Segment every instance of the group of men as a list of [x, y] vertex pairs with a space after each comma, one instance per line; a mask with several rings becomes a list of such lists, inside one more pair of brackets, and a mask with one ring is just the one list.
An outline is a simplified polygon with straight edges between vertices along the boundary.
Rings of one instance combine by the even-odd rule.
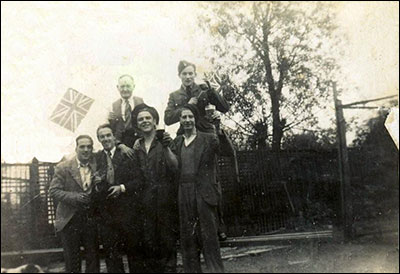
[[57, 205], [55, 227], [60, 236], [64, 250], [66, 273], [81, 273], [80, 245], [84, 246], [87, 273], [99, 272], [99, 234], [103, 245], [108, 272], [124, 273], [123, 254], [127, 254], [129, 272], [148, 273], [176, 272], [177, 254], [177, 240], [179, 239], [182, 256], [184, 272], [202, 272], [199, 253], [203, 253], [208, 272], [224, 272], [219, 247], [218, 230], [221, 224], [221, 190], [217, 178], [217, 155], [234, 156], [234, 150], [228, 138], [221, 130], [219, 115], [216, 111], [208, 111], [210, 104], [223, 114], [229, 110], [229, 105], [220, 94], [208, 85], [199, 86], [195, 83], [196, 67], [191, 63], [182, 60], [178, 66], [178, 74], [182, 81], [181, 88], [170, 94], [164, 117], [165, 124], [169, 125], [180, 122], [180, 127], [174, 140], [166, 130], [157, 131], [160, 117], [156, 109], [145, 104], [142, 98], [132, 96], [134, 81], [130, 75], [124, 75], [119, 78], [117, 87], [122, 98], [113, 103], [108, 123], [98, 126], [97, 138], [104, 148], [93, 154], [93, 139], [88, 135], [81, 135], [76, 138], [76, 158], [58, 163], [49, 191]]

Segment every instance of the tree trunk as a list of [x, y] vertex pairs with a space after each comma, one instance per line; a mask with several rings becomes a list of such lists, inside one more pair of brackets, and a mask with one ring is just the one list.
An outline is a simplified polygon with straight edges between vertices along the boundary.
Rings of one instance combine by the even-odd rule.
[[271, 95], [272, 112], [273, 124], [273, 135], [272, 146], [272, 150], [276, 152], [279, 152], [281, 147], [281, 141], [283, 134], [280, 117], [280, 104], [279, 95], [275, 93]]

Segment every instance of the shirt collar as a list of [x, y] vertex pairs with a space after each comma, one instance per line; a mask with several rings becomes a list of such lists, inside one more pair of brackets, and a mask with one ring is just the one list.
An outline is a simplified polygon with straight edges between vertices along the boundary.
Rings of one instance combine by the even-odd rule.
[[90, 167], [89, 162], [86, 164], [81, 163], [78, 158], [77, 156], [76, 158], [78, 170], [80, 167]]
[[[145, 141], [144, 137], [140, 137], [139, 139], [138, 137], [138, 144], [140, 148], [144, 151], [146, 151], [145, 145]], [[149, 152], [153, 146], [156, 146], [157, 142], [157, 138], [158, 137], [154, 136], [150, 146]]]
[[186, 137], [183, 133], [182, 135], [184, 139], [185, 146], [186, 146], [190, 145], [197, 136], [197, 132], [194, 133], [196, 134], [194, 134], [189, 137]]
[[[191, 87], [190, 91], [192, 92], [196, 90], [198, 86], [196, 85], [198, 84], [194, 83], [193, 84]], [[186, 86], [182, 84], [181, 86], [183, 91], [187, 92], [185, 91], [187, 91], [187, 87]]]
[[[133, 96], [131, 96], [128, 100], [128, 101], [132, 108], [133, 108], [134, 104]], [[121, 98], [122, 100], [122, 104], [125, 104], [126, 102], [126, 100], [122, 98]]]
[[[116, 146], [115, 146], [110, 150], [111, 154], [111, 157], [112, 159], [114, 155], [116, 150]], [[108, 151], [106, 150], [103, 151], [107, 154], [108, 154]]]
[[197, 136], [197, 132], [194, 133], [194, 134], [189, 137], [185, 136], [187, 135], [182, 134], [183, 138], [186, 139], [192, 139], [192, 138]]

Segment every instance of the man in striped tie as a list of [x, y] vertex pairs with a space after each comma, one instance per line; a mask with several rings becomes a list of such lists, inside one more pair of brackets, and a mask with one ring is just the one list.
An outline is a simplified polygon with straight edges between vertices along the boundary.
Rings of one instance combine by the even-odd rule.
[[116, 146], [116, 140], [109, 124], [105, 124], [98, 127], [97, 132], [97, 137], [104, 149], [96, 153], [95, 157], [97, 166], [96, 179], [94, 190], [97, 195], [91, 197], [96, 206], [99, 218], [100, 230], [106, 257], [106, 262], [108, 273], [124, 273], [124, 269], [122, 257], [122, 253], [124, 248], [128, 256], [128, 261], [130, 269], [133, 261], [133, 254], [136, 240], [135, 225], [132, 221], [134, 216], [136, 216], [134, 203], [138, 200], [138, 193], [141, 186], [134, 180], [135, 176], [133, 172], [137, 169], [132, 161], [127, 156], [123, 154], [120, 148]]
[[135, 141], [139, 136], [136, 128], [132, 125], [131, 118], [131, 113], [134, 108], [138, 105], [144, 103], [142, 97], [132, 96], [135, 85], [133, 77], [129, 75], [123, 75], [119, 77], [117, 87], [119, 91], [121, 98], [116, 101], [112, 104], [112, 109], [109, 115], [108, 119], [115, 136], [117, 145], [119, 149], [121, 149], [122, 153], [133, 159], [133, 152], [132, 147]]

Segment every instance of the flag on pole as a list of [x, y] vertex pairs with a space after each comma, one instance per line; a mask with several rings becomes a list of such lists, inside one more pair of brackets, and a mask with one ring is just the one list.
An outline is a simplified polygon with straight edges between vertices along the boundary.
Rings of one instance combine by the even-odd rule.
[[214, 72], [212, 73], [205, 73], [205, 80], [208, 81], [211, 87], [218, 92], [220, 91], [221, 87], [221, 82], [222, 82], [220, 77], [219, 77], [218, 73]]
[[69, 88], [55, 109], [50, 117], [50, 120], [71, 131], [74, 132], [88, 112], [90, 108], [94, 101], [95, 100], [71, 88]]

